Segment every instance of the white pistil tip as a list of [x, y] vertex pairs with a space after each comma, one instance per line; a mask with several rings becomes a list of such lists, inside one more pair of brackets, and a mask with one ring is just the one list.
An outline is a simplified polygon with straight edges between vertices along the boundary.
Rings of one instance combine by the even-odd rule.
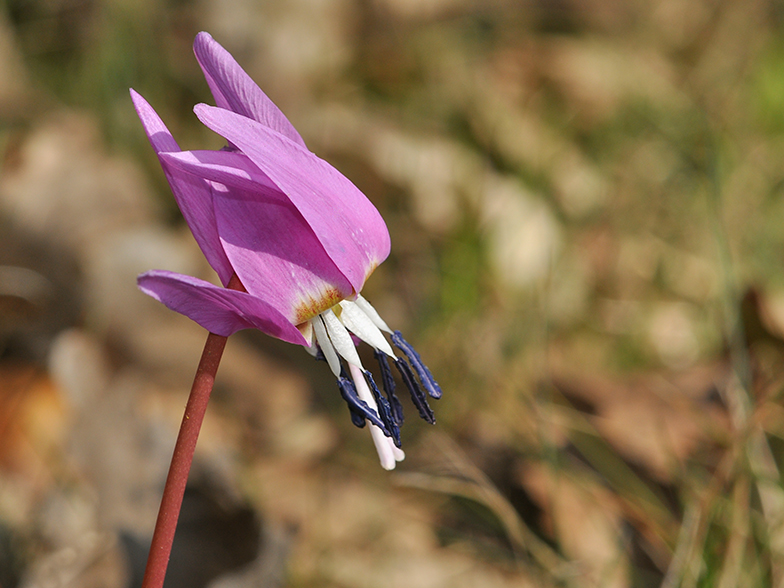
[[[403, 452], [396, 447], [391, 439], [384, 434], [382, 430], [375, 425], [369, 423], [369, 427], [372, 439], [376, 448], [382, 468], [389, 471], [394, 469], [397, 461], [401, 461], [404, 456]], [[353, 364], [348, 364], [359, 398], [367, 403], [370, 408], [378, 413], [378, 408], [375, 400], [367, 385], [362, 371]]]
[[[394, 470], [396, 466], [396, 461], [391, 451], [383, 451], [379, 448], [379, 444], [376, 444], [379, 455], [381, 467], [388, 471]], [[371, 432], [379, 431], [383, 435], [374, 425], [370, 425], [375, 429]], [[375, 433], [373, 436], [375, 437]]]

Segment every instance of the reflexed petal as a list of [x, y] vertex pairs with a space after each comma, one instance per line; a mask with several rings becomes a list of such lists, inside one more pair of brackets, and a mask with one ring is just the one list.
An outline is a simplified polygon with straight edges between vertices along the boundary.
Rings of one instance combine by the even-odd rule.
[[318, 238], [286, 196], [243, 154], [231, 152], [194, 151], [162, 155], [163, 159], [174, 168], [206, 178], [223, 186], [214, 186], [214, 207], [223, 247], [238, 275], [248, 291], [268, 301], [289, 317], [294, 324], [302, 323], [354, 293], [352, 285], [327, 254]]
[[269, 303], [296, 325], [307, 321], [353, 293], [351, 285], [329, 257], [311, 229], [296, 209], [288, 201], [264, 200], [262, 194], [229, 189], [217, 184], [214, 199], [216, 219], [223, 248], [247, 291]]
[[194, 44], [194, 52], [218, 106], [254, 120], [282, 134], [303, 147], [305, 143], [299, 134], [283, 114], [241, 67], [231, 55], [206, 32], [201, 32], [196, 37]]
[[177, 169], [208, 180], [244, 190], [253, 191], [258, 190], [263, 192], [265, 197], [275, 197], [279, 199], [288, 201], [288, 197], [245, 155], [239, 152], [228, 151], [193, 150], [159, 154], [160, 159], [168, 165]]
[[284, 194], [242, 153], [195, 151], [163, 155], [162, 159], [184, 173], [192, 173], [219, 183], [213, 185], [214, 209], [223, 249], [246, 289], [274, 306], [295, 324], [300, 324], [334, 305], [343, 298], [353, 295], [353, 287], [327, 254], [314, 232]]
[[211, 188], [203, 179], [182, 172], [168, 165], [163, 156], [165, 152], [180, 152], [179, 147], [170, 132], [149, 104], [135, 91], [131, 90], [131, 97], [144, 128], [154, 149], [158, 155], [164, 172], [180, 209], [194, 237], [209, 263], [217, 273], [222, 283], [226, 286], [234, 271], [220, 243], [213, 210]]
[[330, 165], [284, 136], [260, 124], [234, 113], [202, 104], [195, 107], [196, 114], [204, 124], [234, 144], [258, 166], [288, 197], [317, 235], [327, 253], [351, 283], [355, 291], [359, 292], [368, 276], [389, 254], [390, 242], [387, 228], [375, 207], [351, 182]]
[[285, 341], [301, 345], [308, 344], [297, 328], [293, 325], [281, 314], [267, 303], [247, 293], [219, 287], [199, 279], [166, 271], [154, 270], [140, 275], [138, 279], [139, 288], [171, 309], [187, 316], [208, 330], [218, 335], [228, 336], [241, 329], [254, 328]]
[[144, 98], [134, 90], [130, 88], [130, 95], [135, 108], [147, 135], [153, 147], [157, 154], [164, 152], [180, 151], [180, 148], [166, 126], [154, 110]]

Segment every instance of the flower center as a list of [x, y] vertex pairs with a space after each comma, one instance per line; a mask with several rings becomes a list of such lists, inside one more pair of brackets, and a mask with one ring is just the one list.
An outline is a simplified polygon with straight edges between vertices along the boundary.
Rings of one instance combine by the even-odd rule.
[[327, 310], [337, 305], [344, 297], [337, 288], [331, 287], [324, 290], [319, 297], [313, 297], [309, 296], [294, 307], [294, 317], [293, 324], [298, 325], [303, 324]]

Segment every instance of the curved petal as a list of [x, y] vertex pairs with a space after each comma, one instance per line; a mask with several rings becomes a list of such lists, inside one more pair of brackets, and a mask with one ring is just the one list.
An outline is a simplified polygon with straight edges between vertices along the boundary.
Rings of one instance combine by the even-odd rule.
[[255, 328], [269, 335], [288, 342], [305, 346], [309, 345], [297, 328], [276, 310], [264, 301], [248, 293], [222, 288], [196, 278], [166, 271], [154, 270], [140, 275], [137, 280], [138, 285], [141, 290], [173, 310], [187, 316], [212, 333], [226, 337], [241, 329]]
[[242, 190], [263, 192], [265, 198], [274, 199], [289, 202], [288, 198], [245, 154], [234, 151], [222, 151], [195, 150], [167, 153], [161, 153], [159, 157], [168, 165], [182, 171], [211, 181], [216, 182]]
[[217, 273], [222, 283], [226, 286], [234, 271], [220, 243], [213, 210], [211, 188], [204, 180], [171, 167], [162, 156], [167, 152], [179, 152], [180, 148], [167, 128], [152, 107], [135, 90], [130, 90], [132, 100], [149, 140], [159, 157], [163, 170], [180, 209], [194, 237], [209, 263]]
[[390, 243], [388, 230], [378, 211], [360, 190], [329, 164], [284, 136], [256, 122], [229, 111], [201, 104], [193, 109], [203, 123], [238, 147], [253, 163], [285, 193], [313, 230], [327, 253], [354, 287], [355, 292], [359, 293], [368, 275], [389, 255]]
[[213, 184], [214, 205], [217, 223], [223, 248], [247, 291], [270, 303], [295, 324], [301, 324], [345, 298], [353, 295], [353, 287], [326, 252], [315, 234], [299, 212], [282, 192], [243, 154], [234, 152], [193, 151], [161, 155], [165, 161], [183, 172], [192, 173], [217, 183]]
[[194, 52], [218, 106], [254, 120], [282, 134], [303, 147], [306, 145], [300, 135], [277, 107], [248, 75], [230, 54], [206, 32], [201, 32], [196, 37], [194, 44]]
[[301, 324], [353, 294], [352, 286], [328, 255], [307, 222], [291, 203], [273, 196], [266, 200], [259, 191], [249, 192], [216, 185], [214, 205], [218, 227], [223, 247], [240, 279], [248, 292], [264, 300], [280, 312], [295, 325]]

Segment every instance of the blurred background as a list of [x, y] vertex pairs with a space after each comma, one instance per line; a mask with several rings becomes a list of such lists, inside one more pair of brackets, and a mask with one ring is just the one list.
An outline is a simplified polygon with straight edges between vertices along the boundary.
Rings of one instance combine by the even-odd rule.
[[191, 106], [212, 100], [190, 47], [197, 31], [207, 30], [230, 52], [287, 115], [311, 148], [353, 180], [381, 210], [392, 235], [393, 251], [362, 292], [417, 348], [444, 389], [435, 428], [420, 422], [406, 400], [405, 461], [393, 474], [381, 470], [366, 431], [354, 429], [328, 369], [297, 348], [250, 331], [231, 337], [203, 428], [166, 587], [613, 587], [780, 586], [784, 580], [784, 368], [784, 5], [776, 0], [204, 0], [3, 0], [0, 4], [0, 587], [138, 587], [176, 432], [204, 339], [204, 330], [136, 291], [135, 275], [155, 267], [215, 279], [186, 228], [131, 105], [128, 87], [147, 97], [185, 149], [221, 148], [222, 140], [198, 124]]

